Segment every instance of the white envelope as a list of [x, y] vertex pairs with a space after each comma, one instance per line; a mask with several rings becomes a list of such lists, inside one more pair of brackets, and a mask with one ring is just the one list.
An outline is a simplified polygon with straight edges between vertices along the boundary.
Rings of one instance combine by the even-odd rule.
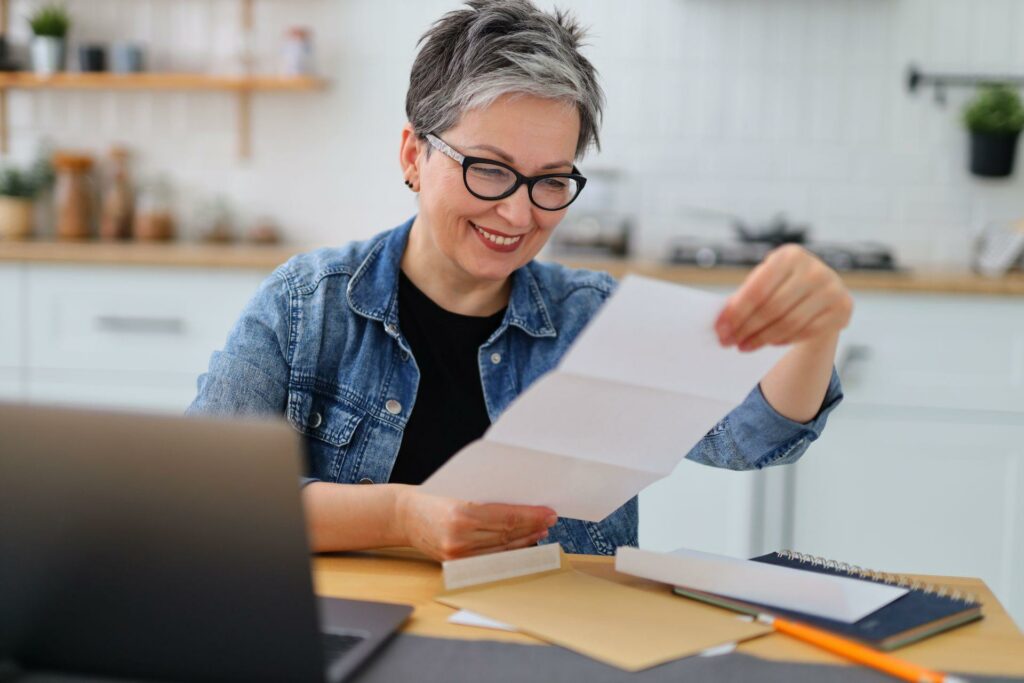
[[616, 553], [616, 571], [681, 587], [744, 601], [763, 604], [849, 623], [857, 621], [907, 593], [907, 589], [845, 577], [828, 575], [764, 563], [684, 549], [662, 553], [621, 546]]

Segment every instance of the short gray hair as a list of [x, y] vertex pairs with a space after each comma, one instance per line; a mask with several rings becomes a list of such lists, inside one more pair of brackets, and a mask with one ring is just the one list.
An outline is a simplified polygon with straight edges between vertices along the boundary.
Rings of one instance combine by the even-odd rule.
[[420, 49], [413, 64], [406, 101], [406, 114], [417, 135], [439, 134], [456, 124], [464, 112], [488, 105], [504, 94], [523, 94], [575, 103], [580, 119], [580, 129], [575, 155], [580, 158], [591, 143], [600, 150], [598, 130], [600, 126], [604, 97], [594, 66], [578, 51], [586, 32], [575, 19], [561, 9], [547, 14], [527, 0], [468, 0], [465, 8], [445, 13], [419, 40]]

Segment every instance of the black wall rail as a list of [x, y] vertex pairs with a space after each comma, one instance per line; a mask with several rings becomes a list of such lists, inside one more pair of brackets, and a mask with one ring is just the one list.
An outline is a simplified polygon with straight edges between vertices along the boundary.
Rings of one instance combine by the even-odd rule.
[[913, 94], [920, 88], [933, 87], [935, 102], [941, 105], [946, 104], [946, 91], [950, 88], [964, 88], [996, 83], [1024, 87], [1024, 75], [963, 74], [941, 73], [927, 73], [912, 64], [907, 67], [906, 78], [906, 85], [909, 92]]

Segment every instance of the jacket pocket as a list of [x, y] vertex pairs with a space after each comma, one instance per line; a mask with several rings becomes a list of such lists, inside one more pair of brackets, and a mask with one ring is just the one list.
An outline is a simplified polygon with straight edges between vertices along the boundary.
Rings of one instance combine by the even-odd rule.
[[356, 432], [362, 418], [361, 413], [353, 407], [334, 398], [306, 389], [291, 389], [288, 394], [287, 419], [292, 426], [304, 436], [307, 449], [308, 469], [310, 475], [326, 481], [337, 481], [345, 455], [351, 447]]

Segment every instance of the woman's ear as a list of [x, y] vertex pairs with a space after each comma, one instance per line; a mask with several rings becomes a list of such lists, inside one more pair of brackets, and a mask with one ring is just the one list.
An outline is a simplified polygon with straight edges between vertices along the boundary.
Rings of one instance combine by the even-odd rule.
[[405, 184], [414, 191], [419, 191], [420, 158], [421, 142], [414, 130], [412, 124], [407, 122], [403, 127], [402, 131], [400, 151], [400, 163]]

